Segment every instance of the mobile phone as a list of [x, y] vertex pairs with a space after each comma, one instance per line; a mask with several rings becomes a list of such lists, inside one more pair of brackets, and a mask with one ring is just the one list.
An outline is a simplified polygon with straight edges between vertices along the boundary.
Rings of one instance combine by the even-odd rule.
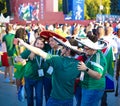
[[19, 43], [19, 42], [17, 38], [14, 38], [13, 44], [18, 45]]

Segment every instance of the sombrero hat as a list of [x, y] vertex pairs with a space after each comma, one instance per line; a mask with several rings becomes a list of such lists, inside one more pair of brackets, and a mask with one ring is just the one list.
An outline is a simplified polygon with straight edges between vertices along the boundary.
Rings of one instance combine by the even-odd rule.
[[94, 50], [101, 50], [107, 47], [108, 45], [108, 43], [101, 39], [102, 40], [99, 40], [96, 42], [95, 43], [90, 40], [90, 39], [86, 37], [87, 38], [75, 38], [76, 41], [78, 41], [78, 43], [83, 44], [81, 45], [86, 46]]
[[70, 49], [74, 51], [78, 54], [81, 54], [83, 52], [81, 51], [80, 51], [78, 47], [78, 43], [74, 38], [70, 38], [70, 39], [65, 41], [65, 42], [55, 37], [53, 37], [55, 41], [56, 41], [61, 45]]
[[47, 40], [49, 40], [50, 37], [55, 37], [59, 39], [60, 39], [65, 42], [67, 39], [59, 34], [56, 33], [51, 31], [45, 30], [41, 32], [40, 35], [42, 37], [46, 39]]

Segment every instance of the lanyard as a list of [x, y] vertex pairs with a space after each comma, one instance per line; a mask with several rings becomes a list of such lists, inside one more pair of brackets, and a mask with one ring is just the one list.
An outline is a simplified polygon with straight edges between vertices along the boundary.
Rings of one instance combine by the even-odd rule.
[[35, 57], [37, 62], [38, 67], [40, 68], [41, 67], [42, 59], [40, 56], [40, 63], [37, 58], [38, 57]]
[[56, 50], [56, 54], [54, 49], [54, 51], [53, 53], [53, 49], [51, 49], [50, 54], [58, 55], [59, 51], [60, 50]]

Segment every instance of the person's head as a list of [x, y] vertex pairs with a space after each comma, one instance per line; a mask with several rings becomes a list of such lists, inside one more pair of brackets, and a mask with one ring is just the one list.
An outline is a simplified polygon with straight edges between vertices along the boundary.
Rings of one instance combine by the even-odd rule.
[[58, 47], [58, 43], [52, 38], [54, 37], [50, 37], [49, 40], [49, 44], [52, 49], [57, 49]]
[[105, 27], [109, 27], [110, 25], [110, 23], [109, 22], [105, 22], [104, 25]]
[[[108, 43], [102, 39], [97, 40], [96, 36], [94, 36], [90, 38], [84, 38], [84, 39], [76, 39], [78, 41], [78, 43], [80, 43], [81, 45], [83, 45], [83, 51], [86, 55], [90, 56], [94, 54], [97, 52], [97, 50], [102, 50], [108, 46]], [[97, 40], [97, 41], [96, 40]]]
[[97, 34], [98, 38], [102, 38], [105, 34], [105, 30], [104, 30], [103, 26], [98, 26], [97, 29]]
[[34, 46], [38, 48], [43, 49], [44, 48], [45, 40], [43, 38], [39, 37], [37, 37], [34, 43]]
[[[77, 52], [74, 50], [68, 47], [64, 46], [63, 46], [61, 50], [61, 55], [66, 56], [70, 56], [74, 57], [75, 56]], [[71, 38], [67, 41], [69, 41], [70, 45], [77, 47], [78, 47], [78, 42], [72, 38]]]
[[12, 24], [7, 24], [6, 27], [6, 34], [8, 34], [11, 30], [12, 32], [13, 28]]
[[117, 31], [117, 35], [120, 39], [120, 29], [118, 29]]
[[91, 41], [95, 43], [98, 39], [98, 36], [96, 35], [90, 35], [88, 36], [87, 36]]
[[70, 49], [66, 47], [62, 46], [61, 51], [61, 55], [64, 56], [69, 56], [70, 54]]
[[112, 35], [113, 31], [113, 28], [111, 27], [106, 27], [105, 30], [105, 35], [107, 36]]
[[24, 40], [26, 39], [26, 30], [23, 28], [19, 28], [16, 30], [15, 37], [16, 38], [20, 38]]

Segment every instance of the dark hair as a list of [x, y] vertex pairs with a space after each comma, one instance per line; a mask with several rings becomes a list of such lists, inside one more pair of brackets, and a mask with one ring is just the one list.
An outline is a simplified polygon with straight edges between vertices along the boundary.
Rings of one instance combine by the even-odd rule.
[[41, 37], [37, 37], [34, 43], [34, 47], [37, 41], [37, 40], [41, 40], [45, 45], [45, 39]]
[[69, 43], [73, 46], [78, 46], [78, 42], [73, 38], [69, 38]]
[[[78, 46], [78, 42], [73, 38], [71, 38], [70, 37], [69, 42], [72, 46]], [[70, 53], [71, 56], [75, 56], [76, 54], [77, 53], [73, 50], [71, 50]]]
[[20, 38], [24, 40], [26, 39], [26, 30], [24, 28], [20, 28], [18, 29], [17, 29], [15, 34], [15, 38]]
[[96, 42], [98, 40], [98, 36], [94, 35], [90, 36], [87, 37], [93, 42]]

